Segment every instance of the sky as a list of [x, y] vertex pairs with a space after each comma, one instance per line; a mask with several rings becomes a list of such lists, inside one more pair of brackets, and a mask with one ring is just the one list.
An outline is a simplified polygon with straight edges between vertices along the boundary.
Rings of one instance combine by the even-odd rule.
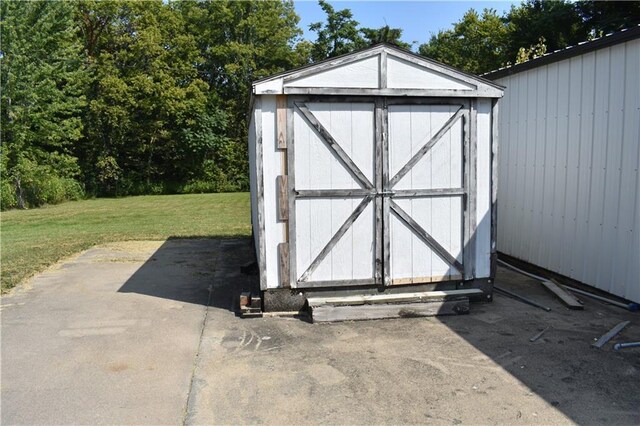
[[[461, 19], [465, 12], [471, 8], [481, 11], [485, 8], [494, 8], [499, 14], [510, 9], [511, 5], [518, 5], [521, 1], [398, 1], [388, 0], [384, 1], [329, 1], [336, 10], [348, 9], [352, 11], [354, 19], [359, 22], [361, 27], [378, 28], [388, 24], [391, 28], [403, 28], [402, 40], [409, 43], [418, 42], [412, 46], [414, 50], [440, 30], [451, 28], [453, 23]], [[294, 0], [295, 10], [301, 19], [299, 25], [304, 31], [303, 37], [311, 41], [315, 40], [316, 32], [310, 32], [308, 28], [311, 23], [325, 21], [326, 16], [318, 4], [317, 0]]]

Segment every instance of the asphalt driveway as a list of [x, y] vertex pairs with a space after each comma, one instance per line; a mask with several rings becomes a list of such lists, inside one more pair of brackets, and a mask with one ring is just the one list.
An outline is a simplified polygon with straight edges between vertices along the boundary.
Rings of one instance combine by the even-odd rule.
[[[640, 316], [587, 299], [585, 311], [567, 311], [535, 282], [501, 269], [497, 282], [552, 306], [550, 313], [498, 296], [492, 304], [472, 305], [468, 316], [315, 324], [289, 318], [240, 319], [233, 314], [238, 293], [255, 285], [254, 278], [239, 273], [240, 266], [252, 257], [248, 239], [174, 240], [163, 242], [129, 242], [94, 248], [34, 278], [15, 294], [2, 298], [1, 355], [1, 424], [299, 424], [316, 423], [365, 424], [432, 423], [441, 424], [527, 424], [531, 423], [632, 424], [640, 423], [640, 350], [612, 351], [614, 341], [640, 340]], [[625, 318], [633, 323], [602, 350], [592, 349], [589, 343]], [[534, 343], [528, 339], [545, 327], [552, 327]]]

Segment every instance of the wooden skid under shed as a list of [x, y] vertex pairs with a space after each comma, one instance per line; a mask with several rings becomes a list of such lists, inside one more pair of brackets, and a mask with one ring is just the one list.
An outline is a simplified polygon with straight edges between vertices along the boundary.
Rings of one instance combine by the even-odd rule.
[[448, 300], [436, 302], [401, 303], [391, 304], [383, 303], [379, 304], [351, 305], [338, 306], [329, 304], [322, 305], [314, 307], [310, 305], [310, 309], [313, 322], [332, 322], [356, 320], [364, 320], [394, 318], [400, 318], [423, 317], [441, 315], [454, 315], [468, 313], [469, 309], [469, 301], [467, 297], [454, 300]]
[[352, 305], [375, 304], [404, 303], [429, 302], [462, 298], [475, 295], [479, 295], [483, 293], [481, 289], [459, 289], [457, 290], [436, 290], [432, 291], [390, 294], [369, 294], [341, 296], [327, 297], [309, 297], [307, 300], [310, 307], [318, 307], [324, 305]]

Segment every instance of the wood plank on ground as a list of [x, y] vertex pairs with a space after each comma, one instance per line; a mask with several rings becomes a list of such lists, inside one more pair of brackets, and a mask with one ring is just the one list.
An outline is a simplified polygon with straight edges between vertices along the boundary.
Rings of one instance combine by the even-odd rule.
[[619, 333], [631, 322], [629, 321], [625, 321], [618, 324], [598, 339], [592, 346], [599, 349], [603, 347], [605, 344]]
[[384, 304], [354, 305], [336, 306], [327, 304], [310, 308], [313, 322], [331, 322], [361, 320], [396, 318], [427, 317], [427, 316], [464, 314], [469, 312], [469, 301], [467, 297], [459, 300], [450, 300], [435, 302]]
[[583, 304], [572, 294], [568, 292], [561, 287], [552, 279], [551, 281], [547, 280], [541, 282], [544, 287], [550, 292], [559, 298], [562, 303], [570, 309], [575, 310], [583, 310], [584, 308]]

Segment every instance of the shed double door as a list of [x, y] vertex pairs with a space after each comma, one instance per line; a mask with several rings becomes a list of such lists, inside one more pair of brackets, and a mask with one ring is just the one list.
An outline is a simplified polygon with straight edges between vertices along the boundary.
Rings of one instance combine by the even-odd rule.
[[290, 286], [296, 288], [417, 284], [470, 278], [471, 268], [463, 264], [465, 245], [469, 238], [467, 219], [469, 182], [465, 172], [469, 146], [469, 105], [468, 101], [413, 100], [385, 98], [321, 99], [290, 98], [288, 106], [290, 129], [288, 147]]

